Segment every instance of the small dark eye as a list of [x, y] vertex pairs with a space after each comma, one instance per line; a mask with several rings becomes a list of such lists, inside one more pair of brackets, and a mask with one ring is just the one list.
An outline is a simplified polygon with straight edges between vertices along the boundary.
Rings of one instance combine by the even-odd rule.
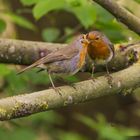
[[95, 40], [99, 40], [101, 38], [97, 37], [96, 36]]

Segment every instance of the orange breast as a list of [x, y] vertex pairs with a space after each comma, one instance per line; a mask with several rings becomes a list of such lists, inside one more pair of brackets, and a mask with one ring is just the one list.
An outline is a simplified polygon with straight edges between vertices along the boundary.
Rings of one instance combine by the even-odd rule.
[[94, 43], [89, 46], [88, 48], [88, 52], [89, 56], [93, 59], [107, 59], [109, 57], [110, 53], [110, 51], [107, 45], [101, 42], [97, 42], [99, 43]]
[[87, 52], [87, 46], [84, 46], [81, 51], [80, 53], [80, 57], [78, 65], [79, 69], [80, 68], [84, 65], [85, 61], [85, 59]]

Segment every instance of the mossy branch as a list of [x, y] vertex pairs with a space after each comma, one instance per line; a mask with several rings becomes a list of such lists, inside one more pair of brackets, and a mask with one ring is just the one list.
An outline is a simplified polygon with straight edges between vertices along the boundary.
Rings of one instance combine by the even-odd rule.
[[40, 58], [46, 55], [52, 51], [62, 47], [67, 46], [66, 44], [48, 43], [39, 42], [31, 41], [18, 40], [10, 39], [0, 39], [0, 62], [3, 63], [11, 63], [16, 64], [27, 65], [31, 64]]
[[131, 13], [123, 7], [120, 5], [114, 0], [92, 0], [94, 1], [103, 7], [116, 17], [117, 20], [122, 22], [123, 23], [130, 29], [136, 33], [140, 35], [140, 19]]
[[[65, 44], [51, 43], [47, 43], [31, 41], [16, 40], [10, 39], [0, 39], [0, 63], [18, 64], [21, 65], [27, 65], [31, 64], [40, 58], [57, 49], [59, 49], [63, 47], [67, 47], [69, 45]], [[120, 47], [119, 49], [119, 46], [115, 46], [115, 57], [109, 65], [110, 69], [117, 70], [115, 71], [128, 67], [131, 63], [129, 57], [130, 53], [132, 53], [137, 50], [139, 53], [140, 49], [139, 51], [140, 42], [135, 45], [131, 46], [130, 46], [126, 49], [122, 51]], [[89, 60], [87, 60], [85, 71], [90, 71], [90, 67], [92, 62]], [[102, 72], [103, 71], [105, 70], [103, 66]], [[99, 67], [99, 68], [101, 71], [101, 67]], [[96, 69], [98, 72], [98, 68], [96, 68]]]
[[137, 63], [124, 70], [111, 74], [112, 78], [112, 84], [113, 86], [111, 88], [106, 77], [104, 76], [98, 77], [95, 81], [91, 80], [84, 81], [77, 83], [76, 83], [72, 86], [63, 86], [58, 88], [58, 89], [61, 94], [61, 95], [53, 89], [49, 89], [41, 91], [28, 94], [21, 95], [9, 97], [0, 100], [0, 119], [1, 121], [6, 120], [17, 118], [30, 115], [35, 113], [57, 108], [80, 103], [95, 99], [96, 98], [103, 96], [122, 93], [127, 94], [127, 91], [129, 91], [136, 88], [136, 87], [140, 86], [140, 63]]
[[[111, 75], [113, 78], [113, 86], [111, 89], [106, 77], [102, 76], [95, 81], [90, 80], [76, 83], [72, 86], [66, 86], [58, 87], [59, 91], [62, 95], [61, 97], [55, 90], [51, 89], [46, 90], [22, 95], [9, 97], [0, 99], [0, 120], [7, 120], [21, 117], [30, 115], [39, 112], [57, 108], [65, 106], [79, 103], [94, 99], [95, 98], [107, 95], [116, 94], [120, 92], [122, 93], [126, 91], [134, 88], [140, 85], [140, 64], [138, 63], [124, 70], [115, 73]], [[26, 64], [27, 65], [32, 63], [41, 57], [48, 54], [55, 49], [58, 49], [62, 47], [66, 47], [67, 45], [60, 44], [44, 43], [38, 42], [24, 41], [4, 39], [0, 39], [0, 63]], [[116, 46], [116, 55], [112, 62], [108, 65], [114, 70], [119, 70], [125, 68], [129, 66], [133, 63], [139, 58], [140, 51], [139, 42], [135, 45], [130, 45], [129, 47], [122, 50], [120, 46]], [[92, 62], [88, 62], [86, 67], [88, 71], [88, 65]]]

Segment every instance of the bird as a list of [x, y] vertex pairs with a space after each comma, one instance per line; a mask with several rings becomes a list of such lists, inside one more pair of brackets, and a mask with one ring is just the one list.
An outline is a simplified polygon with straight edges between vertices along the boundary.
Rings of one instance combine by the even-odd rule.
[[89, 31], [91, 32], [87, 33], [85, 38], [89, 41], [89, 43], [87, 51], [89, 56], [92, 60], [93, 61], [92, 72], [92, 76], [90, 77], [93, 77], [93, 73], [96, 65], [105, 65], [106, 67], [107, 75], [109, 75], [108, 65], [108, 61], [109, 63], [113, 58], [115, 54], [114, 50], [114, 46], [111, 42], [106, 35], [99, 31]]
[[28, 66], [17, 73], [18, 74], [20, 74], [35, 67], [40, 68], [40, 71], [45, 70], [47, 71], [48, 75], [49, 78], [53, 88], [56, 89], [52, 79], [51, 75], [56, 75], [60, 76], [67, 75], [73, 75], [77, 73], [83, 67], [85, 63], [85, 59], [87, 54], [87, 50], [89, 42], [86, 38], [85, 34], [81, 34], [83, 35], [78, 36], [75, 40], [66, 47], [52, 52], [45, 56], [41, 58], [29, 66]]

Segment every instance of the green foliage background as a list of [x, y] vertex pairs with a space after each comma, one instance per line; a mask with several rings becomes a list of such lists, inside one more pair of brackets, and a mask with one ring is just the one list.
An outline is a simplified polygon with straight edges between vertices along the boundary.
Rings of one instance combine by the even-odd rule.
[[[4, 34], [7, 31], [10, 22], [13, 26], [9, 28], [14, 28], [11, 38], [30, 40], [34, 40], [50, 42], [69, 42], [78, 34], [87, 32], [91, 30], [100, 30], [108, 36], [113, 43], [129, 42], [139, 40], [139, 36], [127, 29], [124, 25], [120, 23], [109, 13], [91, 0], [11, 0], [2, 0], [0, 3], [4, 7], [0, 6], [0, 34], [2, 38]], [[88, 106], [78, 106], [78, 114], [74, 107], [68, 108], [56, 111], [49, 111], [24, 118], [0, 123], [0, 139], [5, 140], [11, 139], [12, 140], [20, 140], [24, 139], [28, 140], [88, 140], [92, 139], [103, 140], [127, 140], [129, 136], [139, 135], [139, 124], [129, 124], [131, 128], [127, 128], [128, 122], [125, 121], [129, 118], [126, 114], [129, 113], [122, 109], [119, 102], [113, 102], [112, 97], [108, 100], [110, 105], [105, 105], [104, 109], [100, 103], [88, 103]], [[13, 65], [0, 64], [0, 97], [11, 96], [17, 94], [21, 94], [25, 92], [31, 92], [48, 88], [50, 85], [48, 78], [45, 72], [44, 73], [36, 74], [36, 70], [30, 71], [20, 76], [15, 75], [17, 67]], [[132, 1], [130, 0], [119, 0], [119, 3], [131, 11], [136, 15], [140, 17], [140, 14], [136, 11], [139, 9], [133, 8], [133, 5], [140, 8], [139, 0]], [[61, 85], [76, 82], [82, 80], [81, 76], [74, 76], [65, 78], [59, 82], [60, 79], [56, 79], [56, 84]], [[134, 109], [135, 114], [138, 114], [131, 119], [140, 118], [138, 107]], [[112, 120], [111, 121], [109, 111], [112, 112], [116, 108], [117, 108]], [[75, 127], [71, 126], [71, 121], [75, 121]], [[118, 97], [113, 97], [113, 100], [117, 101]], [[67, 110], [69, 111], [69, 115], [67, 115]], [[86, 111], [82, 111], [84, 107]], [[82, 115], [83, 112], [87, 114]], [[94, 109], [97, 111], [93, 111], [93, 107]], [[100, 110], [96, 110], [97, 107]], [[112, 110], [108, 110], [109, 107]], [[131, 114], [133, 111], [130, 110]], [[110, 124], [114, 123], [114, 125]]]

